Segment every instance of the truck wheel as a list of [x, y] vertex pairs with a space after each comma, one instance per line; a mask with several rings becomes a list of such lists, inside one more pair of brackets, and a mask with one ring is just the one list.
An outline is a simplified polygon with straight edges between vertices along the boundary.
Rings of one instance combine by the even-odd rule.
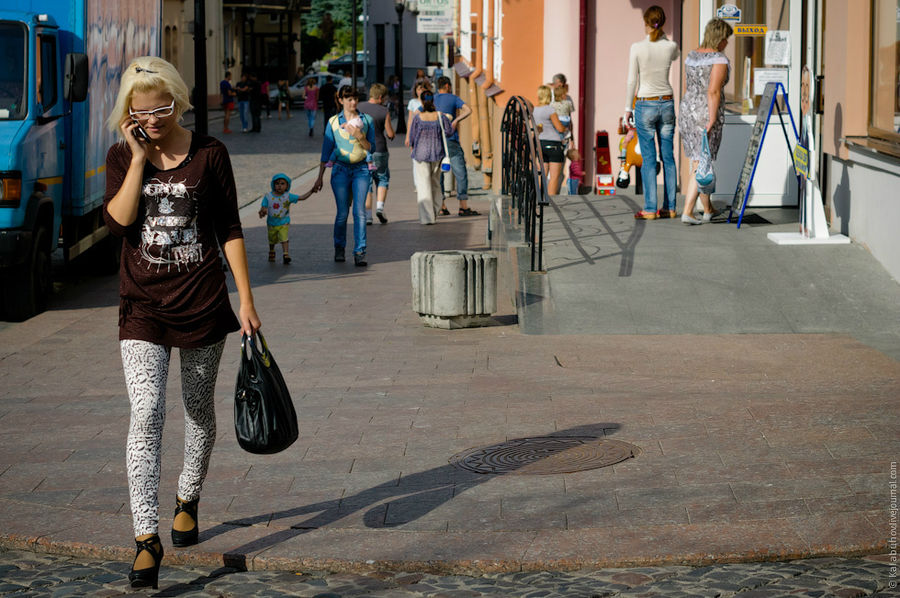
[[84, 255], [89, 271], [94, 274], [103, 276], [115, 274], [119, 273], [122, 244], [121, 239], [110, 234], [95, 245]]
[[33, 239], [33, 245], [28, 259], [22, 264], [10, 270], [3, 286], [4, 304], [6, 317], [14, 321], [22, 321], [29, 318], [46, 309], [48, 299], [52, 289], [51, 270], [51, 256], [49, 242], [49, 232], [46, 226], [41, 225], [36, 229]]

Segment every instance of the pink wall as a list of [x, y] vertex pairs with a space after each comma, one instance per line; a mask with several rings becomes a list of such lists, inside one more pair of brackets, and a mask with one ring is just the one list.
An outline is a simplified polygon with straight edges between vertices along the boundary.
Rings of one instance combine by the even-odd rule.
[[[681, 45], [681, 2], [676, 0], [631, 0], [627, 2], [596, 2], [588, 0], [588, 37], [586, 96], [586, 114], [576, 116], [587, 119], [585, 147], [581, 148], [587, 172], [594, 176], [594, 155], [593, 148], [596, 131], [605, 129], [609, 134], [614, 174], [618, 172], [616, 157], [620, 137], [616, 132], [618, 118], [624, 113], [629, 51], [631, 44], [644, 38], [643, 12], [655, 3], [666, 11], [667, 21], [664, 29], [668, 37]], [[565, 23], [560, 23], [550, 37], [545, 35], [545, 72], [553, 71], [554, 56], [560, 56], [570, 70], [565, 72], [572, 82], [577, 76], [578, 22], [579, 0], [570, 0], [566, 2], [549, 2], [545, 4], [545, 23], [552, 14], [554, 19], [562, 15], [566, 18]], [[681, 92], [681, 65], [676, 61], [671, 68], [671, 83], [675, 92], [676, 112]], [[561, 46], [568, 45], [575, 51], [575, 65], [568, 67], [571, 59], [569, 51], [553, 53], [551, 39], [557, 39]], [[679, 154], [679, 140], [676, 135], [676, 160]], [[573, 99], [579, 97], [572, 91]], [[567, 5], [568, 10], [563, 10], [563, 5]], [[550, 33], [546, 26], [545, 32]]]

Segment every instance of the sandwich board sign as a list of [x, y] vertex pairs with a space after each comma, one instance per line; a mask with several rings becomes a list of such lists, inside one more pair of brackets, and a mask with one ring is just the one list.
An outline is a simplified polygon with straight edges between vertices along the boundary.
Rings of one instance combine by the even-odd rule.
[[779, 245], [822, 244], [846, 244], [850, 242], [849, 238], [841, 234], [830, 234], [825, 216], [821, 191], [818, 184], [815, 161], [816, 151], [816, 143], [812, 125], [812, 114], [811, 99], [815, 97], [814, 92], [815, 80], [808, 66], [804, 66], [801, 75], [800, 105], [801, 109], [801, 124], [799, 137], [793, 153], [794, 166], [801, 184], [800, 220], [798, 232], [774, 232], [766, 234], [769, 240]]

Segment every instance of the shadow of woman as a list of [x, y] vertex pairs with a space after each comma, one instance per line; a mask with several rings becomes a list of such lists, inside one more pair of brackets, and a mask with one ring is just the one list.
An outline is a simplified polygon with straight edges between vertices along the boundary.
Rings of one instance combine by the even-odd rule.
[[[559, 455], [567, 449], [565, 444], [560, 444], [559, 449], [543, 452], [530, 462], [510, 462], [507, 471], [498, 470], [488, 474], [469, 471], [450, 464], [405, 476], [361, 491], [351, 496], [304, 505], [276, 512], [224, 522], [201, 533], [201, 542], [240, 527], [245, 527], [282, 519], [288, 519], [314, 514], [311, 518], [234, 548], [223, 556], [223, 565], [239, 570], [246, 570], [247, 555], [257, 553], [295, 537], [326, 526], [362, 511], [364, 524], [369, 528], [392, 528], [416, 521], [467, 490], [506, 473], [515, 473], [515, 468]], [[621, 427], [614, 423], [598, 423], [561, 430], [539, 438], [544, 439], [556, 438], [601, 439], [616, 432]], [[494, 447], [502, 450], [503, 446], [521, 443], [522, 439], [515, 439]]]

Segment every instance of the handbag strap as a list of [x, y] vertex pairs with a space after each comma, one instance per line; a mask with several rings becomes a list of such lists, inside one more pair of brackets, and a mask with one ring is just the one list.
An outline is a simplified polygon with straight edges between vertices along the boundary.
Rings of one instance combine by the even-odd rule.
[[441, 133], [445, 154], [445, 157], [449, 159], [449, 150], [446, 136], [443, 125], [443, 119], [447, 116], [443, 113], [439, 111], [438, 112], [439, 117], [438, 122]]
[[[249, 341], [250, 351], [257, 353], [266, 367], [270, 367], [269, 350], [266, 342], [260, 330], [257, 330], [255, 335], [249, 336], [245, 333], [242, 333], [241, 342], [241, 350], [242, 360], [249, 361], [247, 353], [247, 341]], [[257, 345], [256, 336], [259, 336], [259, 348]]]

